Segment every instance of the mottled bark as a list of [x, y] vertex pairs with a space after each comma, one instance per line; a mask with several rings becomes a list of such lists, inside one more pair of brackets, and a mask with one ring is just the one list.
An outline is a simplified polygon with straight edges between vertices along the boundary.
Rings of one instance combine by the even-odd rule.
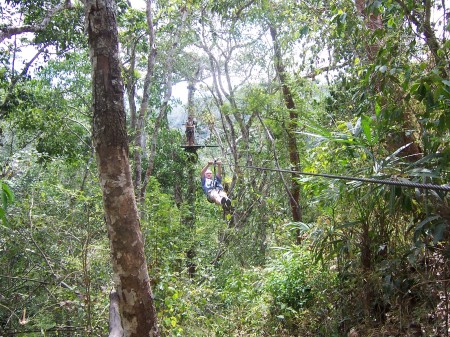
[[[197, 153], [188, 153], [188, 168], [187, 166], [188, 176], [187, 206], [187, 210], [182, 214], [182, 221], [190, 237], [194, 235], [195, 231], [195, 206], [196, 192], [198, 181], [195, 166], [197, 164], [198, 158]], [[189, 81], [188, 92], [188, 104], [187, 108], [190, 120], [194, 122], [194, 100], [195, 86], [198, 81], [201, 74], [201, 67], [199, 66], [193, 78]], [[188, 274], [192, 279], [195, 275], [196, 271], [196, 265], [195, 261], [196, 253], [196, 247], [193, 241], [186, 253], [186, 258]]]
[[[195, 205], [196, 194], [195, 192], [198, 186], [197, 170], [195, 166], [198, 158], [196, 154], [192, 153], [188, 153], [188, 188], [186, 202], [187, 200], [186, 210], [182, 217], [182, 221], [189, 235], [188, 237], [194, 237], [195, 233], [195, 220], [196, 222]], [[195, 244], [195, 240], [192, 240], [191, 246], [186, 252], [186, 259], [188, 274], [192, 279], [196, 273], [196, 264], [195, 260], [197, 249]]]
[[110, 242], [114, 282], [119, 300], [119, 311], [124, 337], [159, 336], [157, 325], [156, 316], [144, 252], [144, 247], [132, 181], [128, 155], [128, 141], [126, 131], [124, 101], [124, 87], [122, 81], [119, 60], [117, 28], [115, 13], [116, 8], [113, 0], [90, 0], [85, 2], [86, 29], [88, 34], [92, 67], [93, 97], [93, 139], [102, 191], [105, 216]]
[[110, 293], [109, 319], [109, 336], [107, 337], [123, 337], [123, 328], [122, 328], [120, 316], [119, 311], [119, 297], [116, 291], [112, 290]]

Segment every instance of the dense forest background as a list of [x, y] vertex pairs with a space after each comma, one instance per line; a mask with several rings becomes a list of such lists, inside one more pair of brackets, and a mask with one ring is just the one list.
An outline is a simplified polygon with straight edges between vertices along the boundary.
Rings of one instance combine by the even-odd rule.
[[[160, 333], [166, 336], [449, 336], [450, 238], [449, 178], [450, 174], [450, 5], [448, 1], [379, 0], [269, 1], [147, 0], [139, 5], [118, 0], [117, 15], [130, 163]], [[110, 293], [115, 285], [92, 137], [93, 120], [91, 70], [82, 2], [50, 0], [0, 0], [0, 153], [2, 194], [0, 234], [0, 336], [104, 336], [108, 334]], [[200, 187], [199, 169], [215, 157], [224, 162], [224, 183], [236, 211], [225, 215], [219, 207], [207, 202]], [[194, 153], [185, 151], [186, 137], [183, 122], [195, 120], [195, 144], [208, 145]], [[386, 180], [413, 185], [406, 186], [317, 177], [299, 172]], [[172, 93], [176, 87], [186, 99], [182, 101]], [[432, 189], [416, 187], [414, 183], [435, 185]]]

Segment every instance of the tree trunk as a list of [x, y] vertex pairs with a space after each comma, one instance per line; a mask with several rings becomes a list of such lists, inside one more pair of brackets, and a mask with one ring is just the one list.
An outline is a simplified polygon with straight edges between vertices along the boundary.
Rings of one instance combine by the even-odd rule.
[[[433, 56], [434, 62], [438, 68], [443, 79], [448, 79], [450, 74], [450, 68], [449, 63], [445, 56], [445, 53], [438, 53], [441, 47], [431, 22], [431, 15], [433, 3], [431, 0], [425, 0], [421, 2], [412, 2], [413, 6], [411, 6], [403, 0], [395, 0], [402, 8], [406, 17], [415, 25], [418, 32], [423, 34], [425, 38], [425, 42]], [[418, 10], [418, 9], [415, 7], [424, 6]]]
[[[300, 172], [300, 163], [298, 147], [295, 135], [295, 131], [298, 119], [298, 114], [292, 94], [287, 82], [287, 78], [282, 60], [282, 53], [278, 41], [276, 28], [270, 24], [269, 28], [274, 46], [275, 68], [278, 77], [282, 88], [282, 93], [285, 105], [289, 112], [289, 121], [287, 130], [288, 140], [288, 147], [291, 167], [293, 171]], [[289, 197], [293, 221], [298, 222], [302, 221], [302, 211], [299, 203], [300, 195], [300, 185], [294, 180], [299, 176], [294, 173], [291, 179], [291, 189]], [[297, 232], [297, 244], [301, 241], [299, 234]]]
[[[146, 14], [148, 30], [148, 41], [150, 49], [147, 59], [147, 71], [144, 80], [142, 101], [137, 118], [135, 128], [135, 138], [134, 140], [135, 144], [134, 163], [135, 167], [134, 178], [134, 186], [137, 192], [140, 191], [142, 183], [142, 176], [143, 172], [142, 167], [142, 158], [146, 145], [144, 139], [144, 128], [149, 106], [149, 95], [151, 83], [153, 76], [157, 52], [155, 46], [155, 36], [152, 12], [152, 0], [146, 0]], [[140, 202], [143, 203], [143, 196]]]
[[122, 328], [120, 316], [119, 311], [119, 298], [117, 292], [116, 293], [113, 289], [110, 293], [109, 319], [109, 336], [107, 337], [123, 337], [123, 328]]
[[[195, 206], [196, 192], [198, 181], [198, 173], [196, 173], [195, 165], [197, 164], [198, 156], [196, 152], [191, 153], [187, 153], [188, 157], [187, 165], [188, 177], [188, 188], [186, 200], [187, 201], [186, 210], [182, 216], [182, 222], [185, 226], [186, 230], [189, 234], [189, 238], [193, 238], [195, 234]], [[195, 73], [189, 81], [188, 90], [188, 102], [187, 106], [188, 114], [188, 123], [191, 123], [190, 127], [192, 127], [191, 132], [187, 133], [188, 146], [193, 146], [195, 142], [194, 135], [194, 123], [195, 119], [194, 106], [194, 95], [196, 88], [196, 84], [200, 79], [202, 71], [202, 67], [200, 64]], [[188, 274], [191, 279], [196, 275], [196, 265], [195, 261], [196, 253], [196, 247], [193, 240], [190, 247], [186, 252], [186, 258]]]
[[144, 179], [140, 188], [139, 197], [142, 204], [145, 199], [146, 189], [150, 178], [153, 173], [154, 164], [156, 156], [157, 146], [157, 142], [160, 130], [164, 126], [168, 127], [167, 113], [169, 101], [172, 95], [172, 90], [173, 68], [175, 62], [174, 55], [179, 49], [179, 41], [184, 28], [188, 13], [188, 9], [184, 6], [181, 11], [181, 22], [176, 32], [175, 31], [174, 41], [171, 48], [168, 53], [167, 61], [165, 65], [166, 71], [166, 82], [164, 98], [160, 108], [159, 114], [156, 120], [151, 139], [150, 150], [148, 161], [148, 166], [145, 173]]
[[[368, 29], [372, 32], [376, 31], [375, 30], [383, 27], [382, 19], [381, 15], [375, 15], [372, 13], [366, 13], [366, 0], [355, 0], [355, 4], [357, 11], [361, 16], [365, 18], [365, 24]], [[380, 44], [378, 41], [374, 43], [367, 45], [366, 50], [366, 55], [372, 63], [375, 59], [377, 54], [380, 48]]]
[[124, 88], [121, 77], [119, 58], [117, 25], [115, 13], [116, 7], [114, 0], [87, 0], [85, 4], [86, 26], [89, 39], [90, 55], [92, 66], [93, 98], [93, 139], [103, 197], [103, 202], [111, 249], [113, 275], [117, 292], [120, 317], [124, 337], [159, 336], [157, 325], [156, 311], [154, 306], [144, 251], [144, 246], [134, 192], [128, 156], [128, 141], [126, 131], [124, 99]]

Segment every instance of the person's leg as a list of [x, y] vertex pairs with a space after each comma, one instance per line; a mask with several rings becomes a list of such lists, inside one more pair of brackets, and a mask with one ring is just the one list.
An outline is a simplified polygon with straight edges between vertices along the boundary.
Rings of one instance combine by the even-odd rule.
[[221, 198], [221, 203], [224, 208], [231, 209], [231, 201], [227, 195], [227, 194], [224, 190], [220, 190], [219, 193], [219, 194]]
[[209, 199], [213, 201], [218, 205], [222, 205], [221, 201], [222, 199], [222, 197], [217, 190], [213, 189], [208, 192]]

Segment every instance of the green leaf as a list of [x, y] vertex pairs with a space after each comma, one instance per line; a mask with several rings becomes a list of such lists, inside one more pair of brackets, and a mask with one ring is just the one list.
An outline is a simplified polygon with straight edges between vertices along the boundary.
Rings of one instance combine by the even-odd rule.
[[428, 217], [423, 220], [418, 224], [416, 226], [415, 231], [421, 231], [425, 225], [431, 222], [440, 218], [442, 218], [438, 215], [433, 216], [429, 217]]
[[172, 299], [176, 300], [179, 296], [178, 290], [177, 292], [176, 290], [172, 296]]
[[363, 115], [361, 119], [361, 125], [364, 133], [367, 139], [370, 144], [372, 143], [371, 126], [370, 127], [371, 121], [372, 120], [368, 117], [364, 115]]
[[301, 37], [305, 36], [307, 35], [309, 31], [309, 27], [305, 25], [305, 26], [302, 27], [299, 32]]
[[408, 173], [410, 176], [423, 177], [430, 177], [439, 178], [440, 176], [438, 172], [435, 172], [425, 168], [414, 168], [414, 169], [408, 172]]
[[1, 218], [4, 225], [7, 221], [6, 216], [6, 209], [10, 203], [11, 204], [14, 200], [14, 196], [12, 192], [6, 183], [2, 182], [1, 199], [2, 205], [0, 208], [0, 218]]
[[6, 197], [9, 203], [12, 203], [14, 201], [14, 197], [13, 193], [9, 187], [6, 183], [2, 182], [2, 193], [5, 194]]
[[[349, 228], [362, 223], [358, 220], [356, 221], [347, 222], [337, 227], [338, 229]], [[341, 241], [343, 240], [338, 240]]]
[[379, 103], [377, 101], [375, 104], [375, 113], [377, 117], [379, 117], [381, 113], [381, 107]]
[[428, 91], [428, 86], [424, 83], [420, 83], [420, 84], [417, 89], [416, 92], [417, 99], [420, 101], [423, 101], [426, 96], [426, 95]]
[[434, 244], [436, 244], [440, 241], [441, 241], [444, 235], [445, 229], [446, 231], [447, 226], [445, 223], [441, 223], [437, 225], [436, 225], [434, 230], [433, 233], [433, 240]]

